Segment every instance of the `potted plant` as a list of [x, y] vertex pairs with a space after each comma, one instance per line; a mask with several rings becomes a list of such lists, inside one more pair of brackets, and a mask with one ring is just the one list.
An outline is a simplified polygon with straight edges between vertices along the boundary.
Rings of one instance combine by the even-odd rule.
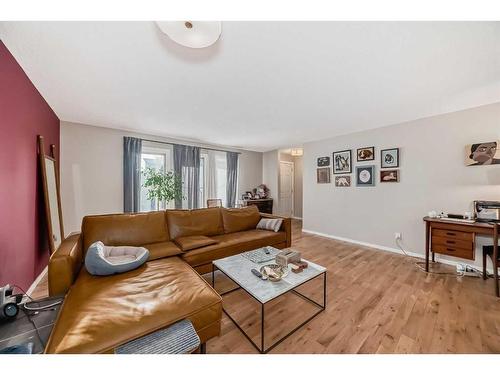
[[182, 199], [182, 183], [181, 178], [171, 171], [167, 172], [151, 168], [147, 168], [143, 171], [144, 179], [143, 187], [148, 188], [147, 197], [150, 200], [156, 200], [157, 210], [160, 210], [160, 202], [165, 202], [165, 205], [176, 199]]

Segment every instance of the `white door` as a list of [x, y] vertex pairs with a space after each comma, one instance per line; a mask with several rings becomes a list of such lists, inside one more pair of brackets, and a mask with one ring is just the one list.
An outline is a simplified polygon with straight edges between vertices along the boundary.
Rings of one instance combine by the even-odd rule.
[[280, 173], [279, 200], [279, 211], [281, 215], [293, 217], [293, 210], [294, 192], [293, 188], [294, 184], [294, 164], [291, 162], [280, 161]]

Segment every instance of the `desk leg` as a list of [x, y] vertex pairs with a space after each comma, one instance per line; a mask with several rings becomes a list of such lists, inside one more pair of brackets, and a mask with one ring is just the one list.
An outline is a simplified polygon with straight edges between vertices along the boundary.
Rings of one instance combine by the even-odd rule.
[[493, 268], [495, 285], [496, 295], [498, 297], [500, 297], [500, 293], [499, 288], [497, 261], [498, 257], [498, 225], [494, 223], [494, 234], [493, 238], [494, 244], [493, 242], [494, 247], [493, 256], [492, 261], [493, 259]]
[[429, 246], [430, 224], [429, 222], [426, 222], [426, 230], [425, 249], [425, 260], [426, 264], [425, 266], [426, 272], [429, 272]]

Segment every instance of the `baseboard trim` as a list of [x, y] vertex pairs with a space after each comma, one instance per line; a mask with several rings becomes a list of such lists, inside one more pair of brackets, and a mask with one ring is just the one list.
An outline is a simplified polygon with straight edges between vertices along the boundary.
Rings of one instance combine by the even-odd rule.
[[46, 266], [33, 282], [26, 292], [27, 295], [30, 296], [36, 288], [48, 271], [48, 266]]
[[[341, 241], [385, 251], [399, 254], [404, 256], [404, 253], [398, 248], [394, 248], [376, 244], [365, 242], [343, 237], [310, 230], [306, 229], [302, 229], [302, 232]], [[455, 266], [460, 263], [465, 263], [477, 268], [477, 265], [469, 263], [464, 260], [460, 261], [460, 262], [442, 258], [439, 254], [435, 254], [435, 258], [440, 262], [448, 265]], [[425, 254], [417, 253], [409, 251], [405, 251], [408, 255], [425, 260]], [[493, 269], [491, 267], [487, 267], [487, 272], [493, 273]]]

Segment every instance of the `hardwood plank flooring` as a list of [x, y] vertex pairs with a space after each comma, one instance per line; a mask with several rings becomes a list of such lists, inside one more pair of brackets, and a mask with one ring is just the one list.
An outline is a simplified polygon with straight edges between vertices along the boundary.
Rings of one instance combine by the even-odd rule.
[[[300, 249], [304, 257], [328, 268], [327, 309], [276, 347], [269, 353], [500, 353], [500, 299], [495, 298], [493, 279], [486, 280], [424, 273], [415, 267], [413, 260], [404, 256], [322, 237], [301, 233], [301, 221], [293, 220], [293, 246]], [[314, 313], [312, 306], [293, 294], [287, 294], [266, 307], [266, 345], [275, 340], [287, 329], [291, 329]], [[241, 290], [223, 297], [225, 306], [255, 340], [260, 340], [260, 306]], [[224, 313], [221, 336], [208, 341], [207, 353], [258, 353], [255, 349]], [[301, 291], [319, 301], [322, 297], [321, 279], [301, 287]], [[219, 273], [216, 278], [217, 290], [227, 290], [234, 286]], [[47, 294], [47, 283], [44, 279], [34, 293], [39, 297]], [[454, 268], [436, 263], [432, 269], [442, 272], [453, 272]]]

